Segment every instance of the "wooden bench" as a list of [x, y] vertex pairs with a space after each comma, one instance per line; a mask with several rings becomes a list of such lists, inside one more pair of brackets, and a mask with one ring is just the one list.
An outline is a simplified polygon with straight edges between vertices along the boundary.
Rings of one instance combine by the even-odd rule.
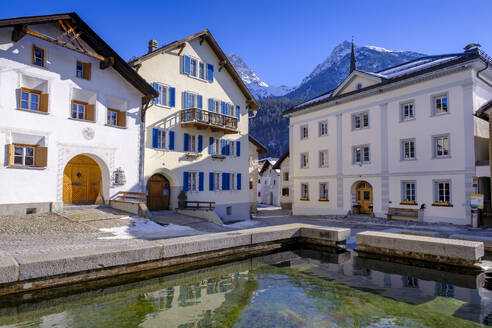
[[119, 191], [113, 198], [113, 200], [118, 200], [132, 202], [140, 202], [145, 203], [147, 195], [144, 193], [135, 192], [131, 192]]
[[418, 214], [419, 209], [403, 208], [388, 208], [387, 216], [389, 219], [402, 220], [418, 221], [419, 213]]
[[185, 207], [184, 205], [184, 209], [200, 209], [213, 210], [215, 202], [211, 201], [184, 201]]

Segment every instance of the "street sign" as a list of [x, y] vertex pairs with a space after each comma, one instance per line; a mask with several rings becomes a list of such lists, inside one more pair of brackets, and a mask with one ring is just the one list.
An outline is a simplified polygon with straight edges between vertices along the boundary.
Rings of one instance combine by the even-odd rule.
[[484, 199], [484, 195], [482, 194], [472, 194], [470, 195], [471, 199], [471, 208], [476, 209], [483, 209]]

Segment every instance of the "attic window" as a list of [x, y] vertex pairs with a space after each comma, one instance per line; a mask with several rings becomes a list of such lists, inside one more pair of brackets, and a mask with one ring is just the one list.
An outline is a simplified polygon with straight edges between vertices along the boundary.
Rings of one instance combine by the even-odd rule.
[[38, 66], [43, 67], [45, 66], [45, 50], [41, 48], [34, 45], [33, 46], [33, 64]]
[[89, 80], [91, 79], [91, 64], [89, 63], [84, 63], [80, 61], [77, 61], [76, 66], [76, 76], [79, 78], [81, 78]]
[[363, 85], [362, 87], [362, 83], [358, 83], [356, 87], [357, 87], [357, 91], [358, 90], [362, 89]]

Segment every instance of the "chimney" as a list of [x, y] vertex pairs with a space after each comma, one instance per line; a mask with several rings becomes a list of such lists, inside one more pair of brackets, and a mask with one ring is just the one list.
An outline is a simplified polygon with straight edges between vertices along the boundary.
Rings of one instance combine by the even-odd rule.
[[148, 44], [148, 53], [150, 53], [156, 50], [157, 50], [158, 46], [158, 44], [157, 40], [150, 40]]

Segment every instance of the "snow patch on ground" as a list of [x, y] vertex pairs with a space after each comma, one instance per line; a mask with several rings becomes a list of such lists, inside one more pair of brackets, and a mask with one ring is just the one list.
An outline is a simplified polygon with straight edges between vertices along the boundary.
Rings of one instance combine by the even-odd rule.
[[111, 233], [115, 236], [104, 237], [97, 238], [100, 239], [157, 239], [201, 234], [201, 232], [190, 227], [172, 224], [165, 226], [160, 225], [150, 220], [144, 218], [131, 216], [133, 217], [125, 217], [121, 219], [133, 220], [129, 226], [124, 226], [108, 228], [101, 228], [100, 231], [106, 233]]

